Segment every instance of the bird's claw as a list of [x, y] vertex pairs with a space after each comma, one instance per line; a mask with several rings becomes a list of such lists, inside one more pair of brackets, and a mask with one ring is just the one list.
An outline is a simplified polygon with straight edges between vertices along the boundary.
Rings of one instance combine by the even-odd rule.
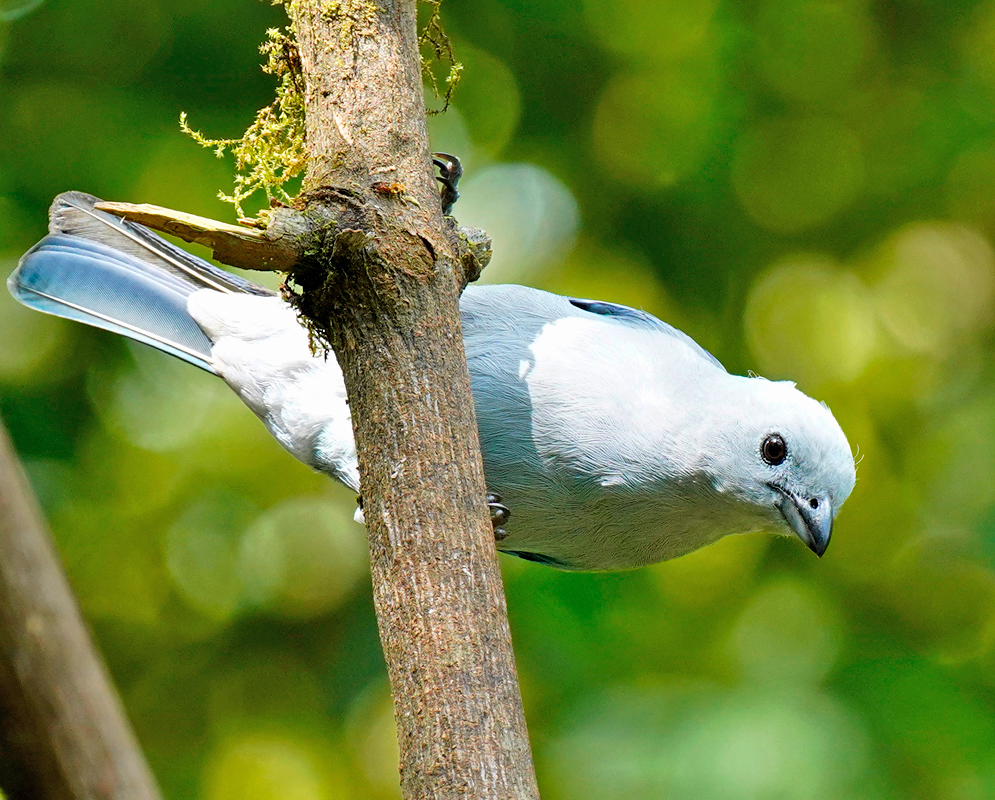
[[440, 196], [444, 215], [449, 215], [455, 202], [459, 197], [457, 185], [464, 172], [460, 161], [455, 155], [436, 151], [433, 155], [433, 162], [441, 174], [436, 178], [442, 185]]
[[486, 496], [491, 521], [494, 531], [495, 540], [500, 541], [507, 537], [507, 532], [502, 526], [506, 524], [511, 515], [510, 511], [501, 501], [501, 497], [495, 493], [488, 493]]
[[[488, 492], [486, 496], [487, 505], [489, 510], [491, 523], [494, 531], [495, 541], [501, 541], [507, 537], [507, 532], [503, 527], [507, 522], [511, 516], [511, 512], [506, 506], [502, 504], [500, 495]], [[362, 495], [357, 495], [356, 501], [361, 516], [364, 511], [364, 505]]]

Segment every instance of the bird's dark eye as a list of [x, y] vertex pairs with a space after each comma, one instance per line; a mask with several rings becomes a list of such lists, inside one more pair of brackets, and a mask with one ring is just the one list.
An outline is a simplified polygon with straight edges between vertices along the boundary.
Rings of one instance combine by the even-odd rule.
[[761, 447], [761, 455], [765, 462], [773, 466], [780, 465], [785, 460], [787, 453], [787, 447], [783, 438], [778, 434], [769, 434], [763, 441]]

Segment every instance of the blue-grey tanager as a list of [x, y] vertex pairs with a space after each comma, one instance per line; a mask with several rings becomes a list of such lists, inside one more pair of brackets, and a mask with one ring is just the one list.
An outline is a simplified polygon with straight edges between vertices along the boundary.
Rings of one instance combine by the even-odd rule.
[[[500, 496], [501, 550], [566, 569], [601, 570], [632, 568], [688, 553], [729, 534], [765, 529], [793, 533], [820, 556], [827, 548], [835, 516], [855, 485], [855, 464], [848, 441], [829, 409], [787, 383], [733, 375], [688, 336], [644, 312], [609, 303], [573, 299], [519, 286], [468, 286], [460, 301], [464, 341], [471, 378], [488, 491]], [[358, 491], [359, 479], [350, 415], [342, 376], [334, 358], [311, 354], [306, 331], [281, 297], [174, 247], [143, 227], [94, 209], [94, 197], [68, 192], [54, 201], [49, 234], [25, 255], [7, 283], [14, 296], [29, 307], [120, 333], [172, 354], [223, 378], [292, 455]]]

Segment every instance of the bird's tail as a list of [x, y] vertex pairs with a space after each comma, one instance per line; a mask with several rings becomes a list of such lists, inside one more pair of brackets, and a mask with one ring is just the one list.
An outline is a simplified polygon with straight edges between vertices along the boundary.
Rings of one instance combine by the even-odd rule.
[[187, 296], [200, 289], [210, 289], [227, 293], [272, 294], [269, 290], [222, 270], [174, 246], [142, 226], [95, 209], [96, 198], [80, 192], [67, 192], [56, 197], [50, 210], [50, 233], [23, 256], [6, 283], [13, 297], [30, 308], [118, 333], [158, 348], [213, 373], [210, 361], [211, 343], [187, 311]]

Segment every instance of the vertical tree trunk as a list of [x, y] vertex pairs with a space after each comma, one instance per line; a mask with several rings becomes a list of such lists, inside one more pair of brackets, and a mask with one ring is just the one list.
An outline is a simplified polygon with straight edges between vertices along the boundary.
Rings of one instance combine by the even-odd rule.
[[43, 519], [4, 428], [0, 424], [0, 781], [10, 800], [157, 800], [160, 796], [103, 665], [94, 648], [63, 573]]
[[301, 265], [294, 276], [303, 289], [301, 308], [332, 343], [345, 376], [357, 442], [378, 620], [392, 687], [401, 755], [401, 781], [404, 798], [538, 798], [510, 638], [504, 595], [486, 503], [474, 412], [461, 336], [458, 299], [466, 280], [452, 221], [443, 219], [430, 163], [415, 18], [416, 0], [347, 0], [333, 4], [310, 0], [288, 2], [298, 40], [305, 82], [309, 161], [304, 196], [308, 217], [331, 219], [312, 265]]

